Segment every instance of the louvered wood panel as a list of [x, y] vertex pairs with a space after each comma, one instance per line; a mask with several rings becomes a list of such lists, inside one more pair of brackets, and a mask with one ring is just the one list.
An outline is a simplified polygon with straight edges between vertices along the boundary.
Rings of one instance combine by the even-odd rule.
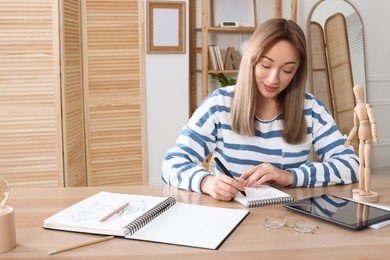
[[61, 126], [60, 111], [59, 72], [58, 1], [46, 0], [35, 1], [25, 0], [1, 0], [0, 5], [0, 156], [0, 173], [10, 182], [11, 186], [49, 186], [53, 187], [62, 185]]
[[144, 104], [143, 83], [141, 79], [143, 62], [142, 57], [141, 31], [142, 26], [139, 9], [143, 1], [133, 0], [83, 0], [84, 5], [83, 34], [84, 80], [87, 122], [86, 123], [88, 179], [88, 185], [92, 186], [111, 185], [124, 185], [141, 184], [146, 182], [146, 172], [144, 132]]
[[60, 12], [61, 52], [61, 80], [62, 102], [63, 140], [64, 154], [64, 174], [65, 186], [87, 186], [87, 178], [85, 152], [84, 123], [83, 105], [82, 72], [81, 34], [81, 8], [80, 1], [70, 0], [61, 0]]

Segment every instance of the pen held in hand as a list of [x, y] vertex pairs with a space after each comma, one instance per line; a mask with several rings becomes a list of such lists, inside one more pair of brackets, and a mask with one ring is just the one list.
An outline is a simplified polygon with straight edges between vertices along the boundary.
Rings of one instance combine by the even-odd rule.
[[[231, 174], [227, 169], [217, 157], [214, 157], [215, 162], [221, 167], [224, 173], [225, 174], [230, 177], [234, 179], [234, 178]], [[246, 195], [245, 191], [240, 191], [241, 194], [245, 196], [246, 196]]]
[[103, 222], [109, 219], [119, 212], [125, 208], [129, 205], [129, 202], [127, 202], [125, 203], [118, 208], [113, 211], [101, 219], [100, 218], [100, 222]]

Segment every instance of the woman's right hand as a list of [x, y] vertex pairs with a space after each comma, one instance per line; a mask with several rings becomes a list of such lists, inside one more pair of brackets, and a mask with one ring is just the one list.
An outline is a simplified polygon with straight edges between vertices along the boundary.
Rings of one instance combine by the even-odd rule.
[[224, 174], [217, 174], [216, 176], [212, 175], [207, 176], [202, 180], [201, 187], [201, 191], [208, 194], [215, 199], [223, 201], [229, 201], [233, 199], [237, 193], [245, 190], [244, 184], [244, 180], [240, 178], [241, 179], [234, 179]]

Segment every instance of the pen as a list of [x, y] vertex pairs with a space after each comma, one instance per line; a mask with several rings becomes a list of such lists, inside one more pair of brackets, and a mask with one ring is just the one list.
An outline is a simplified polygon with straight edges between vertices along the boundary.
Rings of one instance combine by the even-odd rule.
[[[227, 169], [217, 157], [214, 157], [215, 161], [222, 169], [225, 174], [230, 177], [234, 179], [234, 178], [231, 174]], [[240, 191], [241, 194], [245, 196], [246, 196], [246, 195], [245, 191]]]
[[48, 253], [49, 255], [53, 255], [59, 253], [71, 250], [86, 246], [91, 245], [97, 243], [103, 242], [114, 238], [114, 236], [108, 236], [106, 237], [101, 238], [91, 241], [82, 243], [67, 247], [61, 249], [57, 249], [49, 250]]
[[125, 208], [129, 205], [129, 202], [127, 202], [125, 203], [118, 208], [113, 211], [101, 219], [100, 218], [100, 222], [103, 222], [114, 216], [116, 214]]

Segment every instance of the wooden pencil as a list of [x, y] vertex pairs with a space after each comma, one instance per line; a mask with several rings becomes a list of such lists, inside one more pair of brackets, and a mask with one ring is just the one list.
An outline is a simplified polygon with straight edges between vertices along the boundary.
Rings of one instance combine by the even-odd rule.
[[125, 208], [129, 205], [129, 202], [127, 202], [125, 203], [118, 208], [114, 210], [110, 213], [101, 219], [100, 222], [103, 222], [114, 216], [116, 214]]
[[82, 243], [67, 247], [65, 247], [61, 249], [57, 249], [49, 250], [48, 253], [49, 255], [53, 255], [59, 253], [83, 247], [94, 244], [106, 241], [114, 238], [114, 236], [108, 236], [101, 238], [91, 241]]

